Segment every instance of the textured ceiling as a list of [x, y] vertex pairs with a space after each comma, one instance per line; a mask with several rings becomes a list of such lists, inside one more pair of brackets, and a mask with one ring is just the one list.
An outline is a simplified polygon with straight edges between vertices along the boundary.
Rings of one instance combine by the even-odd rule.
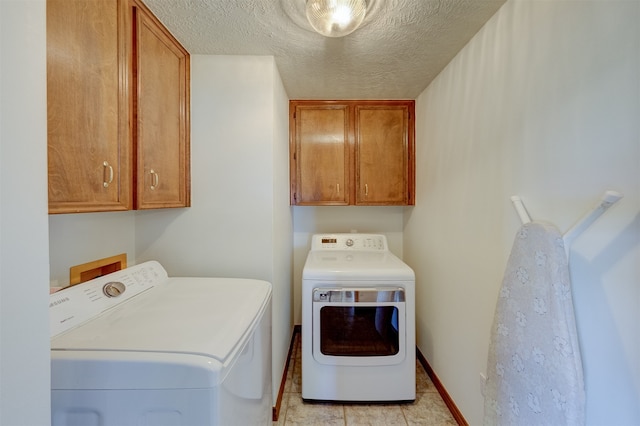
[[314, 32], [304, 16], [305, 0], [144, 0], [147, 5], [178, 39], [191, 54], [232, 55], [269, 55], [274, 57], [288, 96], [292, 99], [415, 99], [469, 40], [500, 7], [506, 0], [368, 0], [368, 11], [362, 26], [353, 33], [341, 38], [326, 38]]

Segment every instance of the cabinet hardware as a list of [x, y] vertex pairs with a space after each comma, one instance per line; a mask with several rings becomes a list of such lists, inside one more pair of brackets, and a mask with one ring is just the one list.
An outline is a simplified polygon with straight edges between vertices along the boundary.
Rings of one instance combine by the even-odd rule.
[[[114, 173], [113, 172], [113, 168], [107, 161], [103, 161], [103, 187], [106, 188], [113, 182]], [[108, 172], [108, 179], [107, 176], [107, 170]]]
[[339, 184], [335, 185], [337, 186], [337, 194], [340, 194], [340, 185]]
[[368, 196], [368, 184], [365, 184], [365, 196]]
[[157, 173], [152, 169], [150, 170], [151, 180], [150, 190], [155, 190], [157, 187], [159, 182], [159, 178], [158, 173]]

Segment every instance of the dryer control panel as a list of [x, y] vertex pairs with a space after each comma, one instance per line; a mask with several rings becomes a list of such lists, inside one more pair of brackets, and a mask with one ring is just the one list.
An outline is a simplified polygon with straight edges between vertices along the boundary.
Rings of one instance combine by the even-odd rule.
[[338, 233], [340, 234], [317, 234], [313, 236], [311, 250], [342, 250], [365, 251], [388, 251], [386, 235], [375, 234]]

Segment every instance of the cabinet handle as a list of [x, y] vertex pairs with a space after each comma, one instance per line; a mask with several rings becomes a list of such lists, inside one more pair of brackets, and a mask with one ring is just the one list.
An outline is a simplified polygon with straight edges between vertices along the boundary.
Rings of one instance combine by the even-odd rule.
[[340, 194], [340, 185], [339, 184], [335, 185], [337, 186], [337, 194]]
[[157, 187], [159, 182], [159, 178], [158, 173], [157, 173], [152, 169], [150, 170], [151, 180], [150, 190], [155, 190]]
[[368, 184], [365, 184], [365, 196], [368, 196]]
[[112, 183], [114, 175], [113, 172], [113, 168], [107, 161], [103, 161], [103, 187], [106, 188]]

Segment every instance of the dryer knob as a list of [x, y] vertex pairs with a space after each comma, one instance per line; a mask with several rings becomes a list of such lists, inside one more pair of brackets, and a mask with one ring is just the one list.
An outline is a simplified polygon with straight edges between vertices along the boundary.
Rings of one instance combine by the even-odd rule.
[[352, 247], [354, 244], [354, 243], [353, 239], [348, 239], [346, 240], [346, 244], [348, 247]]

